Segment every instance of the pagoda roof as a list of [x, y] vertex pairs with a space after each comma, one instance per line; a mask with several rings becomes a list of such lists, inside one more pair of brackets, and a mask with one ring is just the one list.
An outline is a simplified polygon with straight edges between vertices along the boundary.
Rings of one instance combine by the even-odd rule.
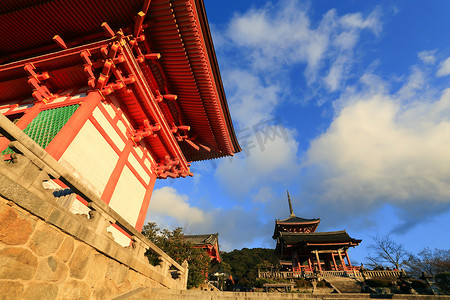
[[[206, 15], [203, 0], [180, 0], [176, 1], [156, 0], [112, 0], [108, 1], [88, 0], [5, 0], [0, 2], [0, 27], [2, 31], [0, 42], [0, 103], [13, 99], [29, 97], [34, 89], [27, 83], [28, 75], [23, 71], [25, 63], [33, 64], [37, 70], [48, 73], [51, 77], [46, 82], [52, 92], [86, 84], [89, 77], [83, 69], [83, 62], [80, 58], [80, 51], [88, 51], [100, 53], [100, 48], [106, 43], [115, 40], [106, 34], [101, 25], [105, 21], [114, 33], [121, 29], [125, 36], [136, 36], [137, 28], [142, 28], [144, 33], [139, 43], [145, 40], [145, 47], [140, 45], [142, 51], [147, 50], [162, 55], [157, 63], [145, 62], [141, 66], [144, 76], [151, 85], [159, 87], [163, 93], [176, 95], [177, 109], [172, 104], [161, 111], [167, 119], [176, 122], [183, 120], [185, 124], [174, 124], [190, 126], [189, 139], [176, 141], [187, 161], [196, 161], [223, 157], [241, 151], [233, 128]], [[133, 126], [142, 124], [149, 112], [139, 110], [124, 92], [117, 95], [126, 104]], [[144, 138], [154, 151], [157, 160], [164, 161], [167, 141], [157, 142], [148, 137]], [[57, 34], [69, 48], [63, 50], [53, 39]], [[137, 16], [144, 15], [141, 27], [137, 27]], [[170, 157], [180, 152], [172, 147]]]
[[301, 244], [308, 246], [333, 245], [333, 244], [338, 245], [348, 244], [350, 246], [358, 245], [362, 240], [351, 238], [345, 230], [340, 231], [322, 232], [304, 233], [300, 233], [280, 232], [279, 239], [283, 243], [288, 245]]
[[214, 246], [214, 245], [218, 244], [218, 233], [215, 234], [211, 234], [193, 235], [185, 235], [184, 234], [183, 239], [195, 245], [210, 245]]
[[309, 219], [305, 218], [298, 217], [294, 215], [292, 215], [287, 218], [283, 220], [276, 220], [276, 224], [290, 224], [294, 225], [301, 224], [313, 224], [318, 223], [320, 222], [320, 218]]

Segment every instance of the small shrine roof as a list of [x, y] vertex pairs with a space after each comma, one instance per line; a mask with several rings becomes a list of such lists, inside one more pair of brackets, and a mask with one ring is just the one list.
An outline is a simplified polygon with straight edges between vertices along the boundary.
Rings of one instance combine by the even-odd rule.
[[312, 244], [316, 245], [325, 244], [329, 245], [332, 244], [341, 244], [346, 243], [355, 245], [359, 244], [362, 240], [355, 239], [349, 236], [345, 230], [340, 231], [324, 232], [302, 233], [280, 232], [279, 240], [284, 242], [286, 244], [300, 244], [298, 243], [307, 244]]
[[213, 245], [218, 244], [218, 233], [214, 234], [210, 234], [196, 235], [185, 235], [184, 234], [183, 239], [194, 244], [195, 245]]

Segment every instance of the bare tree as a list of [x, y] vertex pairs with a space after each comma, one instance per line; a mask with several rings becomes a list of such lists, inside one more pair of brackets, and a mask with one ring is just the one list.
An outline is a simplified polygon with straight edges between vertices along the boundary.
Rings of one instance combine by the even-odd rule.
[[416, 255], [410, 254], [408, 259], [405, 264], [409, 273], [416, 276], [420, 276], [423, 271], [433, 276], [439, 273], [450, 272], [450, 250], [436, 249], [432, 250], [426, 247]]
[[392, 265], [396, 269], [400, 269], [404, 262], [408, 257], [408, 253], [405, 249], [402, 244], [397, 243], [390, 239], [389, 235], [383, 236], [376, 235], [378, 236], [372, 237], [373, 241], [368, 247], [371, 251], [366, 258], [369, 262], [366, 264], [373, 267], [388, 265]]

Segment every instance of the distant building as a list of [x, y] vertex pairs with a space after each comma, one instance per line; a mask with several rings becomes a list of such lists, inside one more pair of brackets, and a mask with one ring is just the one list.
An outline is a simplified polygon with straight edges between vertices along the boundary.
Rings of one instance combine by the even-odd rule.
[[320, 222], [320, 218], [312, 219], [308, 219], [297, 217], [293, 212], [292, 206], [289, 193], [287, 193], [290, 211], [290, 216], [283, 220], [276, 220], [273, 237], [277, 242], [275, 251], [279, 258], [281, 263], [288, 269], [294, 271], [323, 271], [342, 270], [347, 271], [356, 268], [352, 266], [347, 252], [350, 247], [358, 246], [362, 240], [355, 239], [349, 236], [345, 230], [328, 232], [315, 232]]
[[193, 244], [195, 248], [201, 248], [205, 250], [210, 257], [212, 262], [213, 261], [219, 263], [221, 262], [221, 258], [220, 258], [218, 238], [219, 234], [217, 233], [215, 234], [193, 235], [185, 235], [183, 236], [184, 240], [185, 240]]

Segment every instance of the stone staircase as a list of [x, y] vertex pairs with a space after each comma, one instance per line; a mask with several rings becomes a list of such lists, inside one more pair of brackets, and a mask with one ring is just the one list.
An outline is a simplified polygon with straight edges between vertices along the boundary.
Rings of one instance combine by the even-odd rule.
[[351, 278], [347, 278], [343, 277], [343, 278], [336, 277], [334, 278], [328, 278], [324, 279], [327, 283], [339, 293], [361, 293], [361, 283], [356, 280], [357, 279]]
[[271, 299], [275, 300], [298, 299], [310, 299], [333, 300], [342, 300], [347, 299], [356, 300], [369, 299], [373, 298], [382, 299], [423, 300], [450, 300], [450, 296], [404, 295], [384, 295], [362, 294], [353, 293], [349, 294], [339, 293], [341, 294], [317, 294], [295, 293], [262, 293], [256, 292], [252, 293], [246, 292], [216, 292], [192, 290], [176, 290], [148, 288], [139, 288], [135, 290], [127, 293], [118, 297], [112, 298], [112, 300], [128, 300], [137, 299], [160, 300], [176, 300], [180, 299], [185, 300], [248, 300]]

